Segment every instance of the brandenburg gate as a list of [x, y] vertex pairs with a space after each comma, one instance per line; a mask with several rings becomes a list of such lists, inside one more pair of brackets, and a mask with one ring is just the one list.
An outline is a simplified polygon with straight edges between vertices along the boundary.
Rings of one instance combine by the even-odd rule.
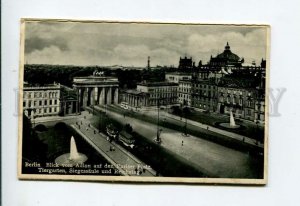
[[78, 100], [79, 102], [78, 107], [79, 107], [77, 111], [80, 111], [81, 107], [85, 107], [93, 105], [101, 105], [118, 104], [118, 93], [119, 83], [117, 78], [101, 76], [89, 76], [85, 77], [74, 77], [73, 82], [73, 87], [77, 90]]

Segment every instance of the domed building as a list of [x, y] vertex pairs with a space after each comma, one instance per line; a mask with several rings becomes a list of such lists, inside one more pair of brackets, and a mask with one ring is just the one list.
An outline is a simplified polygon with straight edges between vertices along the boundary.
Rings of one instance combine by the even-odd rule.
[[232, 52], [231, 53], [230, 47], [228, 43], [228, 41], [225, 47], [225, 51], [224, 49], [223, 53], [219, 54], [215, 57], [210, 56], [212, 57], [211, 58], [208, 64], [211, 66], [229, 66], [240, 67], [244, 61], [244, 59], [240, 57]]

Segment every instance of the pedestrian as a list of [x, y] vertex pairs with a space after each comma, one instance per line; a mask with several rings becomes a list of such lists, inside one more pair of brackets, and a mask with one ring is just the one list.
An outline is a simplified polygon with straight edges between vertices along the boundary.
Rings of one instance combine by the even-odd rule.
[[209, 130], [209, 126], [207, 126], [207, 130]]
[[184, 143], [184, 142], [182, 139], [182, 147]]
[[96, 134], [96, 131], [94, 129], [94, 134]]
[[88, 131], [88, 127], [86, 127], [86, 131]]

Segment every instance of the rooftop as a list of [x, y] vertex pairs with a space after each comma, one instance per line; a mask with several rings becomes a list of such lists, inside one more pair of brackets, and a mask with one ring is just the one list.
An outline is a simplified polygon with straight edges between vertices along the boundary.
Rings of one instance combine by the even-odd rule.
[[115, 84], [119, 82], [117, 78], [113, 77], [101, 76], [88, 76], [84, 77], [74, 77], [73, 82], [75, 85], [80, 84], [111, 84], [111, 83]]
[[136, 85], [151, 87], [164, 86], [178, 86], [178, 85], [177, 83], [169, 82], [146, 82], [144, 83], [140, 83]]
[[137, 90], [129, 89], [128, 90], [124, 90], [125, 93], [133, 94], [138, 95], [138, 94], [142, 94], [145, 93]]
[[169, 72], [171, 73], [166, 73], [166, 75], [172, 75], [185, 76], [189, 76], [193, 75], [189, 73], [177, 72]]
[[56, 89], [60, 89], [61, 87], [61, 85], [59, 84], [47, 84], [43, 85], [33, 84], [28, 84], [26, 81], [23, 85], [23, 89], [26, 90], [41, 90]]

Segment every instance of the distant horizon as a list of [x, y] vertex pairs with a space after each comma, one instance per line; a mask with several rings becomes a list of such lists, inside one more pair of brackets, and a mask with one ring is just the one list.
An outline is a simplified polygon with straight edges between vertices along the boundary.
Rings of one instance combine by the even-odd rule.
[[[56, 64], [34, 63], [26, 63], [23, 65], [43, 65], [60, 66], [70, 66], [87, 67], [103, 67], [105, 68], [117, 66], [125, 68], [131, 67], [136, 68], [143, 68], [147, 69], [147, 65], [146, 67], [130, 65], [131, 66], [125, 65], [82, 65], [66, 64]], [[155, 66], [150, 66], [150, 68], [162, 67], [175, 68], [179, 68], [172, 65], [166, 66], [168, 65], [157, 65]]]
[[[43, 65], [60, 66], [70, 66], [87, 67], [118, 67], [129, 68], [127, 67], [139, 68], [143, 68], [147, 69], [147, 66], [143, 66], [127, 65], [84, 65], [66, 64], [57, 64], [39, 63], [24, 63], [24, 65]], [[178, 66], [172, 65], [159, 65], [151, 66], [150, 64], [150, 68], [164, 67], [173, 68], [178, 68]], [[258, 66], [259, 66], [261, 62], [255, 62], [257, 67]], [[264, 58], [260, 59], [263, 60], [267, 60]], [[250, 65], [250, 62], [246, 62], [244, 63], [249, 63]], [[194, 65], [197, 67], [198, 67], [198, 65]], [[203, 64], [204, 66], [207, 64]], [[243, 64], [242, 65], [243, 67]]]

